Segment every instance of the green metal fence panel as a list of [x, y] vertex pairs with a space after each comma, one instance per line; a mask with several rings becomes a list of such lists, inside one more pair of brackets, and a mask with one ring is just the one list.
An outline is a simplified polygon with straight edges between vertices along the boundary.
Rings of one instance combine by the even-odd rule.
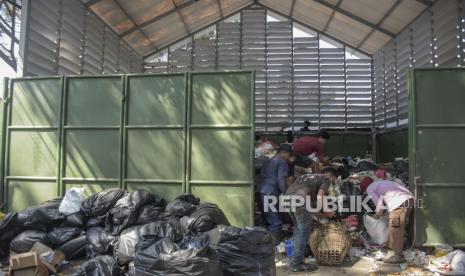
[[404, 128], [390, 131], [384, 131], [381, 133], [376, 134], [377, 160], [378, 163], [392, 162], [396, 158], [400, 157], [404, 158], [408, 157], [409, 153], [408, 142], [408, 128]]
[[7, 104], [8, 86], [9, 78], [0, 78], [0, 94], [1, 92], [0, 99], [0, 210], [3, 211], [7, 208], [4, 203], [4, 177], [5, 155], [5, 132], [7, 113]]
[[465, 246], [465, 221], [463, 217], [463, 210], [465, 210], [465, 174], [463, 168], [463, 156], [465, 156], [465, 149], [462, 145], [465, 138], [465, 69], [415, 69], [409, 73], [410, 111], [409, 125], [410, 171], [410, 178], [414, 180], [413, 189], [422, 208], [415, 208], [415, 244], [420, 245], [432, 245], [445, 243], [461, 247]]
[[55, 197], [59, 194], [59, 176], [60, 134], [60, 123], [62, 103], [62, 92], [63, 78], [32, 78], [30, 79], [12, 79], [10, 83], [9, 96], [9, 103], [6, 134], [5, 178], [4, 189], [4, 199], [8, 211], [16, 211]]
[[208, 201], [218, 204], [233, 225], [252, 225], [254, 208], [253, 199], [253, 174], [254, 108], [254, 74], [250, 72], [230, 72], [226, 73], [190, 73], [188, 96], [187, 131], [187, 190], [200, 197], [202, 201]]
[[125, 120], [125, 162], [124, 185], [128, 190], [145, 189], [168, 200], [173, 199], [184, 191], [185, 173], [185, 137], [186, 91], [187, 83], [186, 74], [174, 74], [170, 75], [136, 75], [127, 77], [127, 110]]
[[124, 76], [106, 76], [104, 77], [70, 77], [66, 78], [63, 122], [63, 133], [61, 138], [63, 142], [63, 150], [61, 163], [62, 187], [61, 193], [66, 189], [72, 186], [82, 186], [86, 188], [88, 194], [107, 188], [121, 186], [121, 163], [122, 135], [123, 100]]

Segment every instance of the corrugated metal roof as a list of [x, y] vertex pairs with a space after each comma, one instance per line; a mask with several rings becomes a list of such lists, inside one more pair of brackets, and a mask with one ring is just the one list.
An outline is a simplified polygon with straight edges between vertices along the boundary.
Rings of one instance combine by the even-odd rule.
[[301, 24], [329, 35], [353, 48], [363, 51], [371, 55], [397, 34], [422, 11], [429, 6], [432, 0], [260, 0], [256, 1], [252, 0], [134, 0], [130, 1], [118, 0], [82, 0], [100, 17], [107, 23], [123, 38], [142, 55], [146, 56], [155, 51], [176, 42], [235, 13], [245, 7], [256, 4], [262, 5], [280, 15], [292, 18]]

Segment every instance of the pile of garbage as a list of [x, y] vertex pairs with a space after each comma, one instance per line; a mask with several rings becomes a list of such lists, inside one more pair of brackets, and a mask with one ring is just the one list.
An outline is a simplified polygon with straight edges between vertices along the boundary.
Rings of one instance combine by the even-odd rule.
[[263, 275], [274, 275], [275, 271], [272, 236], [262, 228], [256, 227], [240, 228], [232, 226], [220, 208], [212, 203], [201, 203], [199, 199], [191, 194], [183, 194], [168, 204], [164, 199], [144, 190], [129, 192], [119, 189], [108, 189], [84, 198], [82, 189], [73, 188], [67, 191], [64, 198], [57, 198], [15, 213], [8, 214], [0, 222], [0, 260], [9, 261], [9, 272], [30, 269], [31, 275], [42, 275], [55, 274], [66, 268], [67, 263], [74, 260], [84, 261], [73, 275]]

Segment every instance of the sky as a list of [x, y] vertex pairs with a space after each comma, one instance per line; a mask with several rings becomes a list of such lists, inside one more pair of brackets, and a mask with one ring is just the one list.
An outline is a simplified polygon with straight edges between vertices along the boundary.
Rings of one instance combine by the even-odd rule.
[[2, 60], [4, 59], [0, 59], [0, 77], [13, 77], [17, 76], [15, 71], [6, 63]]

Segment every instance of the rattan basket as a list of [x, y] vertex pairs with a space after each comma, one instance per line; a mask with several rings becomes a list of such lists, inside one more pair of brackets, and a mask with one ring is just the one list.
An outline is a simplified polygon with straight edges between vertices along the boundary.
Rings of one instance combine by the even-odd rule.
[[319, 264], [330, 265], [338, 265], [342, 264], [346, 255], [350, 248], [351, 244], [351, 238], [349, 234], [344, 230], [341, 223], [330, 223], [328, 224], [320, 225], [311, 233], [309, 241], [311, 249], [316, 258], [316, 259]]

